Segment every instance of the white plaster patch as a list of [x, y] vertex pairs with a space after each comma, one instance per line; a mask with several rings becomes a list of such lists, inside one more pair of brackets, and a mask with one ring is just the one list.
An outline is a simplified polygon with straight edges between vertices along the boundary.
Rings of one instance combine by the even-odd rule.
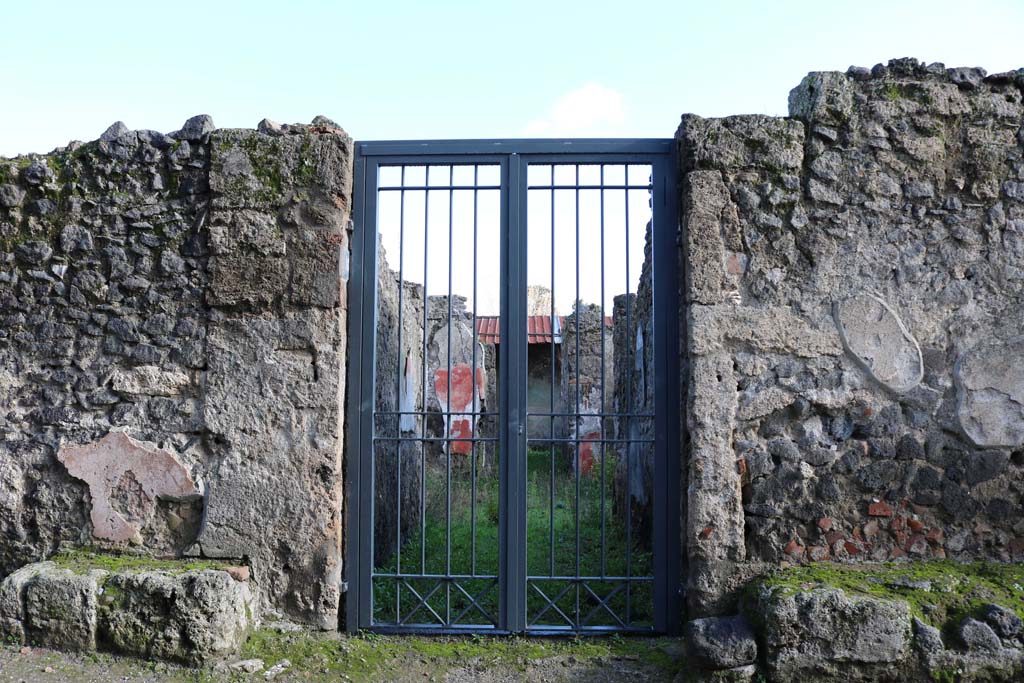
[[158, 497], [184, 499], [201, 496], [201, 491], [187, 469], [174, 454], [149, 442], [138, 441], [119, 431], [113, 431], [94, 443], [82, 445], [64, 445], [58, 453], [58, 460], [63, 463], [71, 475], [85, 482], [90, 489], [92, 533], [95, 538], [115, 542], [134, 540], [142, 529], [142, 522], [151, 515]]

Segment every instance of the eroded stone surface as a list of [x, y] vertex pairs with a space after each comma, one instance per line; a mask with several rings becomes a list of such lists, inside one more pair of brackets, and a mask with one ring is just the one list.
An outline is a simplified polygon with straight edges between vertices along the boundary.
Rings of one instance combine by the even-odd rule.
[[97, 605], [98, 583], [106, 573], [100, 571], [78, 574], [59, 568], [52, 561], [26, 565], [0, 582], [0, 637], [7, 641], [65, 650], [88, 651], [96, 648]]
[[187, 499], [202, 496], [201, 492], [188, 470], [173, 452], [158, 448], [155, 444], [134, 440], [123, 432], [111, 432], [98, 441], [80, 446], [65, 445], [58, 453], [58, 457], [71, 475], [87, 483], [90, 491], [92, 531], [94, 538], [104, 541], [121, 542], [136, 538], [142, 529], [146, 519], [152, 515], [158, 498]]
[[849, 596], [839, 589], [819, 589], [793, 592], [762, 590], [757, 603], [758, 616], [763, 620], [767, 662], [772, 680], [780, 683], [813, 680], [846, 680], [843, 675], [856, 676], [853, 680], [895, 679], [904, 666], [910, 652], [911, 638], [911, 618], [909, 606], [905, 603], [858, 596]]
[[684, 630], [689, 657], [698, 667], [715, 670], [736, 668], [754, 663], [757, 657], [757, 644], [753, 630], [745, 618], [741, 616], [698, 619], [687, 623]]
[[178, 574], [165, 571], [116, 571], [94, 570], [74, 571], [49, 562], [28, 565], [0, 582], [0, 636], [14, 642], [62, 650], [94, 651], [101, 649], [142, 657], [177, 661], [194, 664], [237, 653], [252, 629], [259, 625], [260, 606], [257, 594], [248, 581], [238, 581], [223, 570], [195, 570]]
[[189, 385], [190, 379], [188, 375], [179, 370], [163, 370], [155, 366], [140, 366], [129, 369], [118, 369], [113, 375], [111, 381], [111, 387], [114, 391], [125, 394], [137, 396], [172, 396], [179, 395]]
[[198, 542], [203, 554], [213, 557], [249, 557], [262, 589], [298, 618], [332, 628], [336, 627], [341, 585], [341, 435], [340, 431], [342, 334], [337, 310], [292, 311], [279, 318], [248, 315], [232, 316], [219, 321], [209, 334], [210, 363], [204, 418], [210, 432], [218, 436], [219, 477], [210, 484], [205, 525]]
[[0, 584], [0, 637], [7, 641], [18, 642], [24, 642], [26, 637], [24, 625], [25, 617], [25, 612], [23, 603], [25, 587], [29, 581], [45, 569], [51, 568], [54, 563], [44, 562], [26, 565], [6, 577]]
[[[216, 521], [240, 520], [226, 544], [222, 527], [211, 525], [210, 547], [235, 559], [252, 554], [255, 574], [289, 617], [336, 626], [340, 593], [341, 515], [341, 417], [344, 398], [345, 282], [347, 276], [352, 140], [327, 119], [279, 127], [274, 137], [251, 130], [215, 131], [210, 117], [198, 116], [171, 135], [113, 125], [100, 140], [14, 160], [0, 159], [0, 554], [0, 577], [63, 546], [129, 544], [155, 554], [177, 553], [194, 544], [204, 511], [194, 486], [156, 490], [133, 462], [122, 472], [114, 461], [73, 476], [56, 456], [62, 444], [93, 444], [111, 431], [124, 430], [173, 454], [180, 466], [163, 456], [169, 469], [215, 485], [223, 475], [231, 480], [217, 488]], [[274, 387], [216, 374], [225, 367], [211, 360], [206, 337], [237, 317], [257, 337], [278, 318], [286, 328], [310, 309], [324, 311], [325, 343], [296, 345], [303, 332], [284, 329], [266, 360]], [[217, 415], [241, 416], [248, 407], [276, 403], [283, 387], [295, 391], [287, 416], [249, 432], [224, 428]], [[274, 460], [269, 474], [257, 464], [252, 483], [235, 485], [236, 463], [262, 458]], [[298, 567], [290, 590], [275, 581], [287, 568]], [[252, 505], [261, 504], [280, 525], [261, 520]], [[293, 468], [298, 474], [289, 482], [280, 474]], [[330, 457], [306, 458], [310, 451]]]
[[845, 347], [850, 355], [878, 382], [895, 392], [906, 392], [916, 386], [923, 377], [923, 364], [920, 347], [899, 316], [881, 297], [868, 292], [863, 292], [834, 304], [834, 317]]
[[24, 629], [27, 643], [62, 650], [90, 651], [96, 649], [97, 605], [99, 584], [106, 573], [102, 571], [93, 571], [83, 574], [78, 574], [66, 569], [51, 567], [41, 570], [24, 583], [22, 591], [24, 614]]
[[964, 353], [957, 362], [955, 370], [958, 392], [958, 417], [963, 430], [974, 443], [981, 447], [1018, 447], [1024, 444], [1024, 336], [1007, 342], [995, 340], [980, 343]]
[[205, 570], [176, 575], [158, 572], [128, 573], [111, 576], [104, 584], [104, 592], [101, 601], [100, 637], [116, 651], [148, 658], [175, 660], [189, 663], [200, 662], [236, 653], [252, 629], [258, 625], [258, 596], [249, 583], [237, 581], [225, 571]]

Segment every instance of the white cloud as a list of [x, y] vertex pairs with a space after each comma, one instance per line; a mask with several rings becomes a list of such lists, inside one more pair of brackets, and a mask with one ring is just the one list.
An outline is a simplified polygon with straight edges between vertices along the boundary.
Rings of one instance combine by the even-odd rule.
[[590, 82], [559, 97], [549, 108], [545, 114], [528, 122], [523, 131], [523, 135], [529, 137], [612, 137], [621, 135], [626, 119], [624, 99], [621, 93], [595, 82]]

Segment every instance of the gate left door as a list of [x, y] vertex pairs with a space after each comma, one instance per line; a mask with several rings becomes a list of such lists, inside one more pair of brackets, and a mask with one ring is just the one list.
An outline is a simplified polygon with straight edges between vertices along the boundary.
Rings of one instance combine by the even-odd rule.
[[499, 455], [502, 451], [505, 389], [495, 346], [478, 342], [477, 325], [500, 327], [503, 309], [501, 284], [507, 268], [508, 158], [504, 155], [435, 153], [398, 154], [387, 144], [362, 143], [356, 162], [357, 226], [354, 237], [350, 305], [351, 357], [361, 364], [351, 377], [349, 435], [349, 584], [347, 614], [349, 627], [401, 632], [505, 630], [499, 603], [505, 585], [499, 533], [501, 486]]
[[[643, 537], [642, 512], [626, 491], [639, 491], [656, 502], [646, 514], [678, 510], [677, 492], [648, 490], [671, 477], [673, 428], [655, 440], [655, 394], [663, 404], [672, 387], [651, 381], [648, 402], [613, 398], [616, 362], [656, 375], [644, 362], [671, 347], [663, 342], [677, 317], [642, 314], [643, 303], [664, 299], [650, 288], [650, 262], [643, 270], [645, 238], [664, 241], [662, 253], [674, 252], [674, 212], [655, 209], [673, 194], [669, 141], [468, 141], [358, 143], [356, 160], [355, 221], [349, 306], [350, 348], [348, 443], [348, 628], [390, 632], [576, 633], [594, 631], [668, 631], [678, 596], [678, 526], [663, 524]], [[624, 353], [612, 354], [612, 338], [630, 339]], [[600, 262], [581, 264], [581, 254], [595, 253], [600, 239]], [[594, 286], [587, 305], [580, 281]], [[646, 385], [629, 379], [627, 393]], [[580, 343], [588, 325], [598, 332]], [[662, 354], [671, 375], [672, 354]], [[580, 405], [601, 396], [589, 411]]]

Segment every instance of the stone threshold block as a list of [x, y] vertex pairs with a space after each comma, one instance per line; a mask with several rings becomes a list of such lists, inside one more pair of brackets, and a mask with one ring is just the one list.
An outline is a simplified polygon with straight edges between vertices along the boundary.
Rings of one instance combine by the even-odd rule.
[[102, 651], [196, 665], [236, 654], [251, 632], [259, 625], [258, 595], [245, 567], [231, 567], [221, 563], [153, 560], [142, 558], [79, 553], [56, 556], [55, 560], [26, 565], [0, 582], [0, 637], [7, 641], [59, 650]]
[[[1014, 682], [1024, 680], [1024, 601], [1019, 590], [1024, 577], [1024, 566], [989, 563], [961, 564], [943, 561], [932, 562], [850, 565], [822, 563], [785, 570], [755, 581], [745, 592], [742, 611], [758, 632], [765, 677], [773, 683], [898, 681], [910, 683], [940, 681]], [[698, 629], [704, 634], [724, 633], [731, 638], [719, 637], [719, 648], [734, 641], [736, 629]]]

